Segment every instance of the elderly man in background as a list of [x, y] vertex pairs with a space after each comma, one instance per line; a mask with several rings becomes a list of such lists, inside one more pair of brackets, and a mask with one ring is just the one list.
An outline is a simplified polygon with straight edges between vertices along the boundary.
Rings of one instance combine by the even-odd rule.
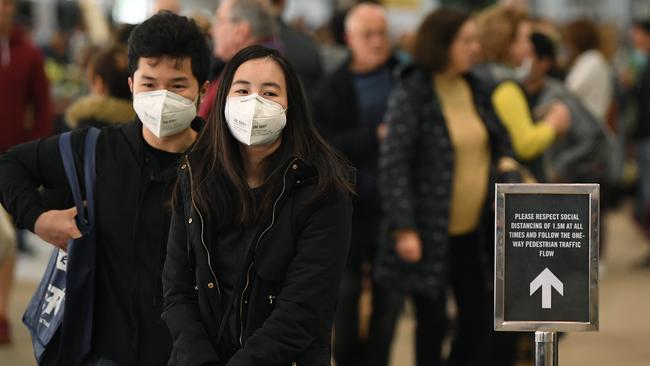
[[283, 51], [283, 47], [277, 36], [278, 31], [273, 9], [268, 0], [222, 0], [216, 10], [212, 28], [212, 35], [214, 43], [213, 52], [213, 62], [211, 82], [209, 89], [202, 102], [199, 111], [199, 116], [207, 119], [212, 109], [219, 85], [221, 71], [227, 62], [239, 51], [254, 44], [260, 44]]
[[377, 243], [381, 213], [377, 184], [379, 146], [386, 132], [383, 120], [389, 94], [394, 84], [393, 71], [397, 62], [391, 51], [385, 9], [378, 4], [362, 3], [349, 11], [345, 21], [345, 35], [350, 54], [349, 59], [330, 75], [326, 76], [313, 93], [314, 116], [325, 138], [348, 158], [357, 169], [358, 196], [354, 207], [351, 249], [340, 291], [340, 299], [334, 326], [335, 332], [334, 356], [338, 366], [366, 364], [371, 365], [386, 365], [394, 326], [384, 314], [399, 311], [400, 302], [390, 298], [387, 292], [376, 283], [372, 285], [373, 308], [367, 340], [363, 340], [359, 333], [359, 301], [365, 278], [372, 277], [372, 265]]
[[304, 86], [307, 91], [311, 91], [321, 79], [323, 72], [322, 63], [317, 45], [308, 35], [291, 27], [282, 20], [282, 14], [288, 1], [284, 0], [271, 0], [275, 13], [278, 26], [278, 35], [285, 48], [285, 54], [288, 59], [295, 67]]

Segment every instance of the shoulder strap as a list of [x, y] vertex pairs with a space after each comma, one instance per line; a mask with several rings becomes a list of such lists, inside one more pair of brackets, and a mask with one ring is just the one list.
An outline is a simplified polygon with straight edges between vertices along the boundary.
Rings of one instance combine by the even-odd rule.
[[95, 192], [96, 170], [96, 145], [100, 130], [96, 128], [90, 128], [87, 133], [84, 152], [84, 181], [86, 190], [87, 212], [87, 217], [88, 225], [92, 228], [94, 225], [94, 217], [95, 209], [94, 211]]
[[84, 182], [86, 190], [86, 197], [87, 211], [84, 207], [84, 201], [82, 197], [77, 174], [71, 139], [71, 132], [67, 132], [60, 135], [59, 140], [59, 145], [61, 157], [77, 211], [77, 225], [82, 233], [88, 233], [92, 227], [94, 215], [94, 197], [95, 171], [95, 148], [97, 139], [99, 134], [99, 130], [95, 128], [90, 128], [87, 132], [85, 143], [84, 156]]

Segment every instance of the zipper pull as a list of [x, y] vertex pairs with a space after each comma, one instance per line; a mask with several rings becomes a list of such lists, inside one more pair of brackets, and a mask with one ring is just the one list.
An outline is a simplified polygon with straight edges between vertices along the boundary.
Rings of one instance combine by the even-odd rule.
[[272, 305], [273, 305], [273, 304], [277, 297], [272, 295], [269, 295], [268, 298], [269, 300], [269, 304]]

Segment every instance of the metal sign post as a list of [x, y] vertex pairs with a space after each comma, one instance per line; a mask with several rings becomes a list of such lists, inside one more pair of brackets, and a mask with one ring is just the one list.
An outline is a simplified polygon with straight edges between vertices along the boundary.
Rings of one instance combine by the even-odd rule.
[[598, 331], [598, 294], [599, 186], [595, 184], [497, 184], [496, 189], [495, 270], [495, 310], [494, 325], [496, 331], [525, 331], [536, 332], [536, 366], [558, 366], [557, 332]]
[[535, 366], [558, 366], [558, 355], [557, 332], [547, 332], [537, 331], [535, 334]]

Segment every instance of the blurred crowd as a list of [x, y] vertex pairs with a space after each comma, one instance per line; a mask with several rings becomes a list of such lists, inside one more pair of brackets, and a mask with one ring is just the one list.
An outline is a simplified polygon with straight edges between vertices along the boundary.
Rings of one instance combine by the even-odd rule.
[[[428, 14], [411, 31], [393, 38], [386, 9], [378, 2], [348, 2], [333, 15], [329, 25], [311, 30], [298, 20], [291, 24], [282, 19], [285, 0], [223, 0], [214, 8], [184, 14], [197, 21], [213, 53], [209, 88], [202, 98], [198, 114], [207, 119], [214, 105], [223, 67], [239, 50], [256, 43], [277, 49], [293, 63], [309, 96], [311, 113], [322, 135], [357, 168], [351, 248], [339, 294], [337, 315], [334, 322], [333, 358], [337, 365], [388, 365], [396, 322], [408, 298], [413, 305], [417, 326], [414, 336], [417, 365], [514, 365], [521, 353], [518, 334], [495, 333], [492, 325], [494, 222], [494, 182], [600, 183], [603, 211], [615, 206], [621, 197], [631, 194], [635, 201], [635, 220], [650, 237], [650, 19], [635, 19], [628, 30], [584, 18], [561, 24], [538, 18], [517, 4], [503, 2], [481, 7], [441, 7]], [[89, 2], [65, 10], [66, 25], [52, 34], [47, 44], [37, 45], [29, 38], [33, 19], [26, 15], [19, 0], [0, 0], [0, 153], [23, 142], [86, 126], [102, 127], [128, 122], [135, 117], [128, 83], [127, 44], [133, 25], [115, 23]], [[0, 245], [0, 343], [9, 343], [8, 298], [12, 284], [16, 244]], [[6, 213], [0, 213], [0, 242], [16, 243], [19, 251], [30, 253]], [[157, 1], [155, 10], [182, 12], [181, 2]], [[361, 299], [370, 294], [370, 306], [359, 306]], [[650, 266], [650, 258], [639, 258], [640, 265]], [[444, 340], [451, 339], [451, 348], [443, 352]]]

